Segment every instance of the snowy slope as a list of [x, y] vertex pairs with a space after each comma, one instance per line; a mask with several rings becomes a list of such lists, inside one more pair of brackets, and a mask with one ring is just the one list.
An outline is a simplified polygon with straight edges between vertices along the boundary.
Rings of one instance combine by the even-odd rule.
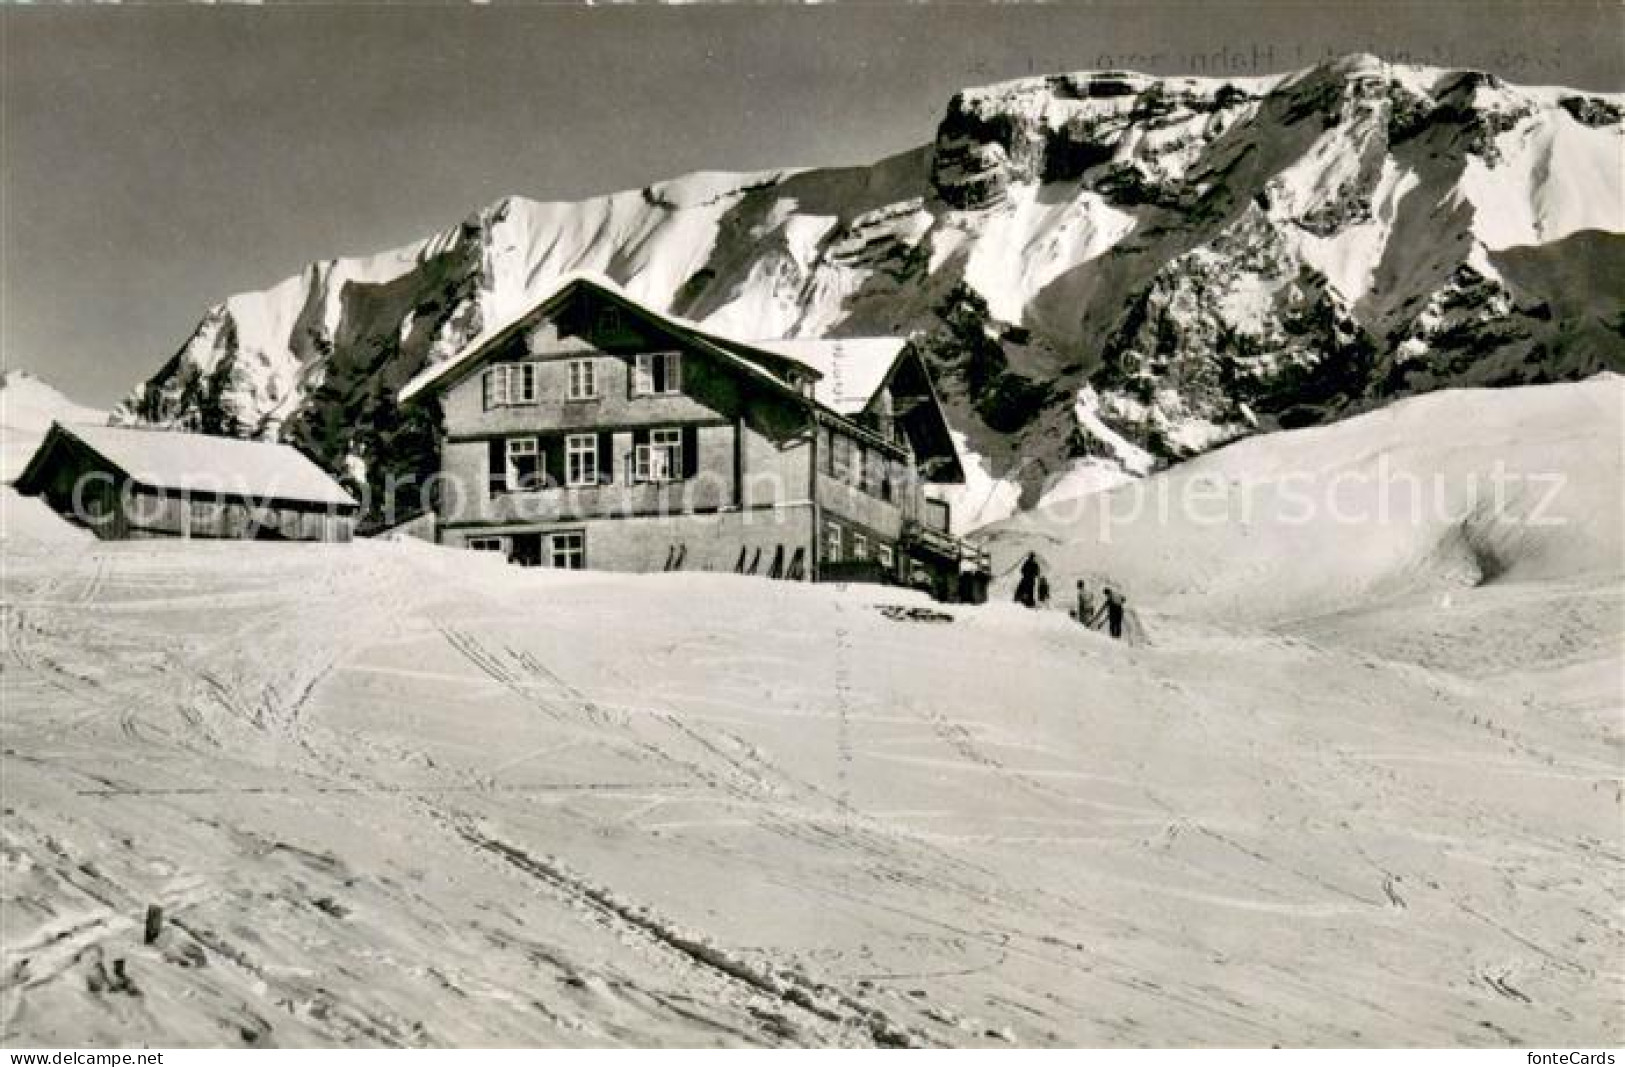
[[17, 551], [21, 545], [46, 546], [57, 546], [90, 540], [93, 536], [88, 530], [72, 525], [37, 497], [24, 497], [9, 484], [0, 484], [0, 551], [7, 552]]
[[[1395, 65], [1360, 55], [1302, 72], [1262, 79], [1151, 78], [1117, 71], [1058, 75], [964, 91], [950, 101], [933, 143], [864, 168], [698, 174], [572, 204], [509, 197], [418, 243], [374, 256], [323, 261], [265, 292], [235, 295], [210, 312], [178, 354], [127, 402], [124, 417], [299, 439], [337, 470], [353, 455], [382, 470], [392, 462], [386, 397], [411, 375], [507, 322], [569, 271], [600, 271], [658, 307], [741, 337], [913, 335], [936, 363], [959, 429], [999, 476], [1019, 465], [1028, 504], [1075, 459], [1106, 460], [1131, 473], [1141, 451], [1160, 461], [1183, 458], [1260, 429], [1320, 422], [1403, 395], [1454, 384], [1497, 385], [1576, 378], [1625, 365], [1620, 332], [1625, 195], [1620, 166], [1625, 98], [1506, 84], [1486, 74]], [[1599, 274], [1598, 299], [1584, 309], [1565, 308], [1563, 279]], [[1105, 435], [1071, 418], [1082, 387], [1095, 388]]]
[[[1191, 465], [1221, 475], [1353, 470], [1384, 454], [1456, 495], [1487, 460], [1568, 475], [1577, 529], [1486, 541], [1503, 572], [1440, 582], [1476, 554], [1440, 548], [1434, 527], [1390, 538], [1368, 523], [1369, 551], [1323, 512], [1297, 534], [1266, 518], [1200, 536], [1176, 524], [1132, 525], [1105, 561], [1129, 583], [1150, 643], [1129, 645], [1006, 602], [944, 609], [906, 593], [703, 574], [632, 576], [516, 569], [490, 557], [412, 544], [280, 545], [94, 544], [9, 552], [1, 579], [5, 816], [0, 835], [0, 1039], [9, 1045], [1098, 1045], [1609, 1046], [1621, 1043], [1618, 662], [1625, 635], [1625, 578], [1619, 559], [1618, 380], [1492, 393], [1442, 393], [1324, 429], [1254, 438]], [[1057, 577], [1102, 561], [1075, 528], [1026, 526], [1000, 532], [995, 551], [1050, 543]], [[141, 944], [140, 919], [153, 902], [168, 916], [157, 944]]]
[[1416, 595], [1447, 599], [1464, 590], [1545, 580], [1581, 581], [1618, 574], [1625, 562], [1625, 378], [1608, 373], [1583, 382], [1491, 390], [1448, 390], [1414, 398], [1333, 425], [1252, 437], [1142, 481], [1084, 496], [1057, 494], [1049, 504], [980, 532], [1002, 572], [1032, 550], [1048, 565], [1055, 589], [1071, 589], [1080, 578], [1096, 589], [1109, 583], [1163, 612], [1204, 619], [1267, 622], [1323, 616], [1388, 598]]

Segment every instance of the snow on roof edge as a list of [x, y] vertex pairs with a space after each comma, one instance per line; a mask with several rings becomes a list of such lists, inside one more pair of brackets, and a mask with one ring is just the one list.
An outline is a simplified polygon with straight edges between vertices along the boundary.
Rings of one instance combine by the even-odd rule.
[[[724, 354], [752, 365], [752, 369], [768, 374], [777, 384], [786, 385], [778, 376], [755, 363], [748, 353], [757, 353], [774, 359], [792, 362], [816, 380], [827, 376], [823, 368], [780, 348], [851, 344], [879, 347], [882, 343], [895, 346], [891, 356], [892, 363], [908, 339], [890, 337], [747, 340], [727, 336], [688, 319], [655, 308], [630, 294], [618, 283], [604, 275], [585, 271], [571, 271], [559, 277], [547, 291], [507, 322], [470, 342], [454, 355], [420, 372], [405, 384], [397, 394], [400, 402], [407, 402], [469, 363], [494, 342], [575, 284], [584, 283], [634, 305], [661, 322], [723, 350]], [[851, 413], [827, 404], [840, 415]]]
[[142, 485], [155, 488], [357, 507], [360, 503], [333, 478], [302, 453], [288, 444], [152, 428], [54, 423], [18, 481], [23, 481], [54, 435], [69, 436]]

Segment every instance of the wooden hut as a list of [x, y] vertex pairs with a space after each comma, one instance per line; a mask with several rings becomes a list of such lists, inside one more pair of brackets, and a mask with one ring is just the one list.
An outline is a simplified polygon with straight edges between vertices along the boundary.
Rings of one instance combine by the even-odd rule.
[[358, 504], [341, 486], [300, 452], [281, 444], [161, 430], [54, 423], [15, 485], [22, 495], [40, 495], [56, 512], [107, 540], [172, 537], [347, 542], [353, 534]]

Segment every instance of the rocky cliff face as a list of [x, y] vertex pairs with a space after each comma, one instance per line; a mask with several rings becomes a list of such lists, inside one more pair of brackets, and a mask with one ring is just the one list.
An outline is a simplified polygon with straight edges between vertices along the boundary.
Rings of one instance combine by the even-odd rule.
[[1409, 393], [1455, 384], [1506, 384], [1579, 377], [1625, 364], [1625, 195], [1619, 170], [1625, 98], [1505, 84], [1486, 74], [1397, 66], [1357, 56], [1321, 68], [1260, 80], [1159, 78], [1116, 72], [1058, 75], [964, 91], [952, 99], [933, 143], [866, 168], [698, 175], [567, 205], [508, 198], [419, 243], [374, 257], [323, 261], [267, 292], [236, 295], [211, 311], [182, 349], [124, 405], [124, 418], [295, 439], [336, 469], [362, 478], [421, 462], [425, 428], [403, 423], [392, 394], [409, 376], [519, 314], [563, 272], [598, 270], [656, 306], [743, 338], [911, 333], [937, 366], [954, 419], [996, 472], [1018, 467], [1028, 503], [1080, 459], [1137, 472], [1258, 430], [1323, 421]]

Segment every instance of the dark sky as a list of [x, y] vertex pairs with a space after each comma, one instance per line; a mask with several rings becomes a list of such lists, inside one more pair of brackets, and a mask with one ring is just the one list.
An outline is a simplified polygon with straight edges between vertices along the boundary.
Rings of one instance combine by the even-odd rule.
[[1028, 74], [1116, 66], [1162, 73], [1270, 74], [1350, 51], [1495, 71], [1511, 80], [1617, 91], [1625, 86], [1625, 10], [1612, 3], [1341, 3], [1271, 2], [1012, 5], [867, 3], [809, 8], [363, 5], [254, 8], [82, 7], [0, 8], [0, 343], [6, 365], [32, 369], [86, 403], [111, 404], [174, 352], [209, 305], [238, 290], [268, 287], [313, 259], [381, 250], [445, 227], [504, 194], [573, 199], [690, 171], [867, 162], [926, 141], [955, 89]]

